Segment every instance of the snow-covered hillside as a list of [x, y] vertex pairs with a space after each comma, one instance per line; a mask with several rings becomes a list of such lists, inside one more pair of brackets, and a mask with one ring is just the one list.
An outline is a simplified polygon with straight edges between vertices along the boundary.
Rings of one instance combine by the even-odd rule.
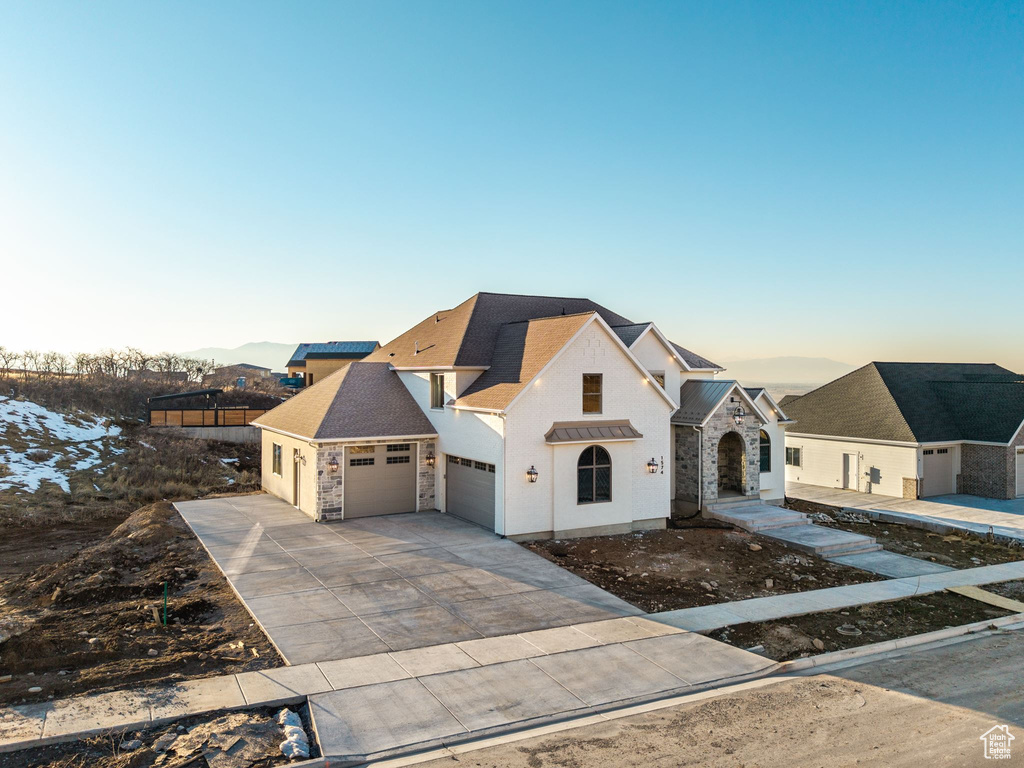
[[82, 413], [70, 415], [55, 412], [33, 402], [0, 397], [0, 490], [13, 488], [36, 491], [44, 481], [54, 483], [66, 493], [70, 492], [70, 473], [89, 469], [100, 464], [104, 457], [123, 452], [116, 442], [122, 430], [108, 422]]

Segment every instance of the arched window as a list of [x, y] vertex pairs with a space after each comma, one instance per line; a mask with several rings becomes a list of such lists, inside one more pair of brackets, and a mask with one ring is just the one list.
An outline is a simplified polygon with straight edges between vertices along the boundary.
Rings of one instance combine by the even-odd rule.
[[590, 446], [583, 451], [579, 457], [577, 474], [578, 482], [578, 504], [601, 502], [611, 501], [611, 461], [608, 452], [600, 446]]
[[771, 440], [766, 431], [760, 430], [760, 472], [764, 473], [771, 472]]

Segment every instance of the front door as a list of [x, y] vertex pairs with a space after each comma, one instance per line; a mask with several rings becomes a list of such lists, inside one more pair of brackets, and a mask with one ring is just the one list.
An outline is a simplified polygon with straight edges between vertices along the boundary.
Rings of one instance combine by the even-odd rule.
[[848, 453], [843, 455], [843, 465], [844, 489], [858, 490], [858, 486], [857, 482], [858, 476], [858, 455]]

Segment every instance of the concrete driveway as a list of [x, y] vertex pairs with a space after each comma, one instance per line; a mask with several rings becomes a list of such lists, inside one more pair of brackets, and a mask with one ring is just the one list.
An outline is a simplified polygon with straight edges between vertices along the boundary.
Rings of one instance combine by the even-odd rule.
[[638, 609], [518, 545], [456, 518], [435, 511], [319, 524], [278, 498], [262, 494], [178, 503], [174, 505], [229, 580], [238, 595], [289, 664], [335, 660], [641, 614]]

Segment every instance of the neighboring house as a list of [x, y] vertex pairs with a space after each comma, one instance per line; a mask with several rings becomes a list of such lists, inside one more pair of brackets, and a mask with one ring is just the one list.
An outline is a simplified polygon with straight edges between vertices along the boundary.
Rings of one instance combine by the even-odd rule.
[[783, 401], [787, 413], [798, 423], [786, 433], [786, 478], [791, 481], [907, 498], [931, 497], [956, 492], [1001, 499], [1024, 496], [1024, 377], [994, 364], [898, 363], [872, 363], [803, 396]]
[[784, 415], [764, 390], [746, 390], [734, 382], [714, 379], [721, 367], [669, 341], [653, 323], [635, 323], [589, 300], [479, 293], [453, 309], [437, 312], [393, 341], [294, 396], [254, 422], [263, 429], [263, 487], [321, 521], [437, 508], [510, 537], [570, 536], [664, 527], [674, 501], [708, 507], [725, 495], [781, 502], [784, 496]]
[[381, 347], [378, 341], [332, 341], [323, 343], [307, 343], [299, 344], [287, 364], [289, 378], [301, 379], [301, 386], [309, 386], [346, 366], [353, 361], [360, 360]]
[[216, 378], [229, 378], [233, 377], [262, 378], [269, 377], [271, 373], [271, 369], [251, 364], [241, 363], [217, 367], [208, 376]]

